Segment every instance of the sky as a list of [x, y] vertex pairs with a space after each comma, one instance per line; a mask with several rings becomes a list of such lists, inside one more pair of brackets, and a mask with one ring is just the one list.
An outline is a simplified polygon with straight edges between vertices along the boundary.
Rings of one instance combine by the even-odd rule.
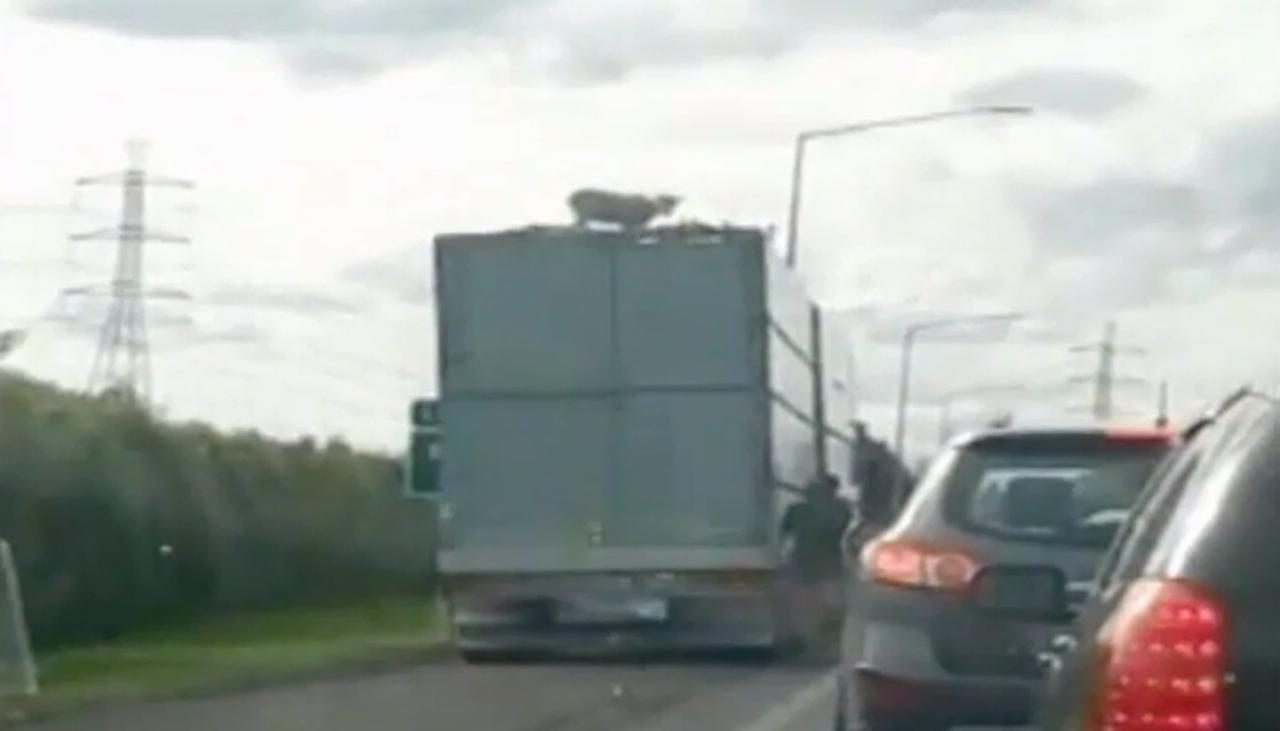
[[920, 451], [937, 439], [938, 402], [953, 392], [990, 387], [983, 398], [955, 398], [957, 418], [981, 418], [1002, 407], [1050, 420], [1089, 402], [1087, 390], [1065, 385], [1094, 364], [1069, 346], [1099, 339], [1105, 320], [1116, 320], [1122, 342], [1143, 350], [1120, 358], [1121, 373], [1143, 379], [1117, 389], [1124, 418], [1150, 418], [1156, 382], [1168, 379], [1175, 413], [1190, 413], [1244, 382], [1272, 385], [1280, 368], [1280, 339], [1268, 337], [1280, 294], [1280, 57], [1280, 5], [1264, 0], [1219, 4], [1180, 0], [344, 0], [0, 0], [0, 322], [34, 327], [7, 365], [78, 388], [86, 385], [103, 310], [100, 297], [56, 298], [60, 289], [103, 282], [110, 277], [110, 242], [68, 242], [68, 234], [111, 225], [119, 191], [96, 187], [74, 192], [74, 179], [120, 168], [126, 139], [147, 139], [152, 172], [193, 180], [195, 191], [157, 191], [149, 206], [152, 226], [190, 237], [190, 243], [150, 245], [146, 269], [152, 286], [189, 291], [191, 299], [157, 301], [151, 309], [154, 393], [163, 413], [282, 435], [338, 433], [360, 445], [394, 450], [402, 440], [406, 401], [435, 387], [429, 241], [437, 233], [567, 221], [568, 192], [585, 185], [682, 196], [678, 216], [783, 228], [793, 138], [800, 129], [994, 103], [1032, 106], [1031, 117], [961, 119], [817, 142], [810, 148], [800, 229], [800, 272], [857, 354], [851, 397], [878, 433], [891, 432], [899, 337], [906, 322], [945, 315], [1019, 310], [1028, 318], [1006, 332], [942, 333], [921, 340], [915, 361], [909, 440]]

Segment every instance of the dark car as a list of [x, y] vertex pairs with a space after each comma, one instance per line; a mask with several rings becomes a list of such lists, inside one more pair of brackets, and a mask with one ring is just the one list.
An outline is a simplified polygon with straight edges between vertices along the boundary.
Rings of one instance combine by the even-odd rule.
[[935, 458], [901, 514], [889, 528], [863, 548], [846, 618], [835, 727], [919, 731], [956, 725], [1025, 723], [1033, 709], [1041, 674], [1036, 653], [1062, 625], [1011, 619], [979, 610], [970, 599], [970, 582], [985, 565], [1042, 564], [1055, 567], [1068, 577], [1074, 597], [1084, 599], [1103, 554], [1158, 461], [1167, 451], [1170, 436], [1162, 430], [1108, 431], [1096, 429], [996, 429], [958, 438]]
[[[1255, 392], [1241, 392], [1188, 434], [1152, 480], [1102, 566], [1095, 591], [1079, 615], [1071, 633], [1058, 638], [1044, 659], [1051, 670], [1039, 722], [1046, 730], [1143, 731], [1219, 731], [1225, 729], [1280, 729], [1280, 402]], [[1009, 572], [996, 569], [983, 582], [1011, 592]], [[1040, 614], [1058, 614], [1051, 601]], [[1042, 576], [1054, 576], [1046, 566]]]

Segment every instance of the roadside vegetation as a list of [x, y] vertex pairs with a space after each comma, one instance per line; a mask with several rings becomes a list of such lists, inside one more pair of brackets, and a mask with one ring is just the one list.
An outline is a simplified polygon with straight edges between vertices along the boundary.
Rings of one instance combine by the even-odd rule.
[[46, 653], [42, 660], [41, 693], [36, 696], [10, 699], [1, 722], [27, 720], [52, 713], [62, 713], [102, 702], [227, 692], [278, 682], [328, 676], [335, 673], [371, 672], [424, 660], [438, 649], [447, 632], [436, 601], [418, 596], [380, 598], [321, 607], [249, 610], [176, 622], [162, 629], [132, 632], [103, 643], [71, 646]]
[[[430, 603], [433, 535], [428, 503], [402, 498], [396, 462], [388, 456], [358, 452], [340, 440], [279, 442], [252, 432], [224, 434], [204, 425], [166, 423], [130, 406], [83, 396], [13, 375], [0, 375], [0, 536], [11, 544], [17, 565], [26, 617], [41, 664], [42, 681], [73, 677], [88, 663], [111, 657], [103, 648], [120, 639], [120, 652], [133, 653], [135, 637], [151, 637], [158, 649], [166, 632], [218, 634], [222, 616], [248, 632], [262, 619], [245, 620], [244, 616], [288, 618], [277, 627], [293, 626], [302, 616], [351, 617], [354, 628], [383, 629], [357, 620], [386, 597], [424, 607]], [[140, 663], [157, 672], [191, 645], [185, 641]], [[330, 615], [289, 614], [312, 610], [336, 612]]]

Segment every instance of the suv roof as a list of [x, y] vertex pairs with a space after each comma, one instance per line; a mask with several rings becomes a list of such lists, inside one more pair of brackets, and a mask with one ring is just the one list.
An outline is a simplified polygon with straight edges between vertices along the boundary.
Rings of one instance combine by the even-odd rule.
[[[1120, 430], [1095, 427], [989, 429], [969, 433], [952, 440], [930, 466], [892, 530], [892, 536], [954, 546], [990, 561], [1046, 562], [1063, 567], [1073, 582], [1091, 580], [1100, 552], [1134, 499], [1172, 442], [1171, 432], [1150, 428]], [[1053, 523], [1035, 524], [1024, 510], [1009, 524], [1002, 513], [1011, 480], [1040, 482], [1039, 486], [1026, 484], [1028, 499], [1017, 504], [1039, 503], [1030, 495], [1057, 490], [1046, 481], [1073, 481], [1086, 474], [1088, 489], [1073, 496], [1073, 506], [1082, 510], [1075, 525]]]
[[1025, 427], [1021, 428], [991, 428], [972, 431], [960, 435], [952, 440], [951, 446], [962, 447], [988, 443], [1023, 441], [1034, 441], [1064, 438], [1113, 438], [1119, 440], [1154, 441], [1169, 440], [1176, 436], [1177, 430], [1154, 427]]

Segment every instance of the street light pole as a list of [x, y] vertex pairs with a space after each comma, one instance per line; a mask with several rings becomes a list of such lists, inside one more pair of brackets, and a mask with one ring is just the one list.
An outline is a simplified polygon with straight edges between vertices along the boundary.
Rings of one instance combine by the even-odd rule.
[[785, 260], [787, 267], [791, 269], [795, 268], [797, 255], [796, 250], [802, 192], [804, 165], [806, 145], [809, 139], [808, 133], [802, 133], [795, 139], [787, 225], [787, 231]]
[[803, 131], [796, 136], [794, 143], [792, 174], [788, 212], [785, 260], [788, 267], [794, 269], [798, 258], [797, 246], [806, 148], [811, 140], [835, 137], [894, 127], [910, 126], [957, 118], [980, 116], [1008, 116], [1028, 115], [1033, 112], [1032, 108], [1024, 106], [994, 105], [967, 108], [873, 120]]
[[939, 431], [939, 446], [945, 446], [950, 439], [952, 431], [951, 414], [951, 398], [944, 398], [940, 405], [939, 422], [938, 433]]
[[919, 331], [919, 327], [908, 327], [904, 333], [900, 361], [894, 436], [894, 450], [897, 457], [905, 462], [905, 455], [903, 451], [905, 436], [905, 416], [907, 409], [909, 395], [911, 360], [916, 335]]
[[894, 449], [899, 459], [905, 459], [904, 450], [906, 419], [906, 414], [909, 401], [911, 367], [911, 358], [917, 335], [922, 332], [965, 324], [974, 324], [988, 322], [1011, 322], [1024, 316], [1020, 313], [995, 313], [986, 315], [966, 316], [921, 322], [908, 326], [904, 332], [900, 362], [897, 407], [894, 436]]

